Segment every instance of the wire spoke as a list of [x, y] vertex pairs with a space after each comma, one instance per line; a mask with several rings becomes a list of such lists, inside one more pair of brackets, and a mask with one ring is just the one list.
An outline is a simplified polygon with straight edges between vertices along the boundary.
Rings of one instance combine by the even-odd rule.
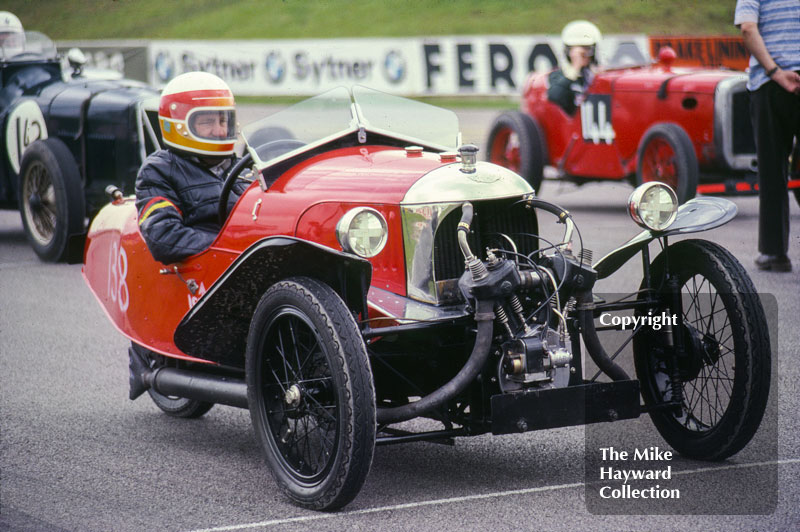
[[309, 360], [313, 359], [315, 354], [318, 352], [317, 348], [319, 348], [319, 343], [315, 337], [314, 342], [312, 346], [308, 348], [308, 353], [305, 359], [301, 365], [299, 371], [301, 375], [305, 367]]
[[335, 405], [323, 405], [315, 398], [312, 395], [308, 394], [305, 397], [311, 401], [313, 401], [318, 407], [322, 409], [322, 413], [328, 416], [331, 420], [335, 422], [337, 420], [334, 416], [327, 412], [326, 408], [335, 408]]
[[292, 320], [290, 320], [288, 324], [289, 329], [292, 341], [292, 346], [297, 364], [298, 371], [295, 375], [295, 379], [302, 380], [302, 375], [300, 372], [300, 368], [303, 366], [300, 362], [298, 348], [298, 341], [297, 336], [295, 330], [293, 326]]

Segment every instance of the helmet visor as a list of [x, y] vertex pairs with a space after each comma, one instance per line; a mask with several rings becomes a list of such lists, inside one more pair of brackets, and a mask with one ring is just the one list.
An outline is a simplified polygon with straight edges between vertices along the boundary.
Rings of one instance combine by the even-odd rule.
[[194, 137], [207, 141], [231, 141], [236, 139], [236, 130], [235, 109], [209, 108], [211, 109], [197, 109], [191, 112], [187, 121], [189, 130]]

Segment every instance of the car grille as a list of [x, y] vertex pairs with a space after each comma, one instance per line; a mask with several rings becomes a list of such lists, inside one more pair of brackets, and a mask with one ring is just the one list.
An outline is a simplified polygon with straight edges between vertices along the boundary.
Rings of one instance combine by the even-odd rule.
[[[473, 253], [481, 258], [485, 256], [485, 248], [497, 248], [512, 249], [508, 241], [501, 237], [500, 233], [507, 235], [516, 243], [518, 253], [528, 254], [538, 248], [538, 226], [536, 218], [531, 210], [526, 209], [522, 204], [514, 205], [516, 199], [473, 202], [475, 212], [468, 241]], [[436, 232], [434, 247], [434, 275], [437, 282], [459, 278], [464, 271], [464, 258], [457, 243], [457, 227], [461, 217], [461, 209], [455, 209], [443, 221]]]
[[755, 145], [752, 125], [750, 117], [749, 106], [749, 94], [744, 90], [733, 93], [733, 131], [732, 150], [734, 155], [748, 155], [755, 154]]

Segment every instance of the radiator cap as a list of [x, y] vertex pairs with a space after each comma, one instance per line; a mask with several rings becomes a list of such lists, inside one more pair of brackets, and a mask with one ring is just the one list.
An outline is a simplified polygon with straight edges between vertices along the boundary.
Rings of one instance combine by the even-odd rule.
[[480, 148], [472, 144], [466, 144], [458, 148], [458, 151], [461, 157], [462, 166], [460, 170], [465, 173], [476, 173], [477, 154]]

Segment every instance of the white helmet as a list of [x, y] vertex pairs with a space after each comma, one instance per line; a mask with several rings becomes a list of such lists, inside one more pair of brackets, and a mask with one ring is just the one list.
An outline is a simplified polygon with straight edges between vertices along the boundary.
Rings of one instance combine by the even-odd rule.
[[24, 51], [24, 31], [20, 19], [12, 13], [7, 11], [0, 11], [0, 57], [10, 57]]
[[577, 20], [568, 23], [563, 29], [561, 35], [562, 42], [566, 46], [584, 46], [588, 47], [597, 45], [602, 39], [602, 35], [599, 29], [591, 22], [584, 20]]

